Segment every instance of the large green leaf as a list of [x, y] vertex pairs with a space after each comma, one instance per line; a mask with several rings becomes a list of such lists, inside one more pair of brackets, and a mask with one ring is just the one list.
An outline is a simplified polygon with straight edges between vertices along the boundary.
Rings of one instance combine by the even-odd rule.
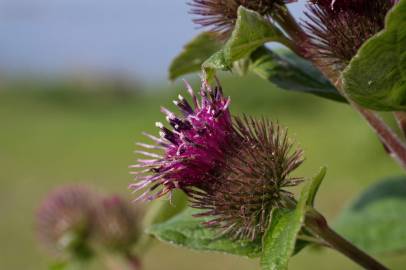
[[295, 252], [295, 246], [297, 250], [299, 244], [302, 248], [307, 243], [302, 241], [297, 241], [297, 237], [302, 227], [307, 209], [308, 206], [312, 204], [316, 193], [325, 173], [325, 168], [322, 168], [319, 174], [306, 184], [302, 190], [300, 198], [294, 210], [284, 210], [274, 211], [272, 215], [272, 222], [265, 235], [263, 241], [263, 252], [261, 256], [261, 265], [263, 270], [283, 270], [288, 268], [288, 263], [290, 258]]
[[406, 110], [406, 0], [400, 0], [398, 3], [387, 16], [385, 29], [367, 41], [360, 49], [357, 55], [353, 58], [343, 74], [344, 89], [354, 101], [368, 108], [379, 110]]
[[216, 69], [226, 70], [230, 69], [235, 61], [242, 59], [248, 56], [256, 49], [266, 43], [272, 41], [288, 44], [287, 39], [280, 30], [265, 19], [258, 13], [240, 6], [238, 10], [238, 16], [235, 27], [230, 38], [226, 43], [221, 50], [212, 55], [208, 60], [203, 63], [203, 67], [210, 76]]
[[259, 256], [261, 249], [261, 243], [258, 241], [250, 241], [234, 240], [230, 239], [225, 236], [218, 236], [215, 231], [204, 227], [200, 224], [207, 219], [194, 217], [192, 216], [200, 211], [189, 208], [188, 207], [184, 212], [163, 223], [154, 225], [147, 231], [160, 240], [166, 242], [176, 245], [201, 251], [214, 251], [249, 257], [254, 257]]
[[169, 69], [169, 79], [174, 80], [180, 76], [201, 70], [201, 66], [203, 62], [216, 52], [221, 49], [222, 44], [216, 37], [214, 33], [208, 32], [202, 32], [191, 41], [185, 45], [182, 51], [172, 62]]
[[262, 46], [252, 53], [250, 57], [251, 61], [250, 70], [262, 78], [270, 81], [281, 89], [291, 91], [296, 91], [314, 94], [326, 98], [338, 101], [345, 101], [345, 99], [341, 96], [333, 85], [309, 62], [297, 56], [289, 50], [279, 50], [277, 54]]
[[356, 245], [367, 251], [374, 253], [385, 253], [406, 250], [406, 176], [393, 177], [377, 183], [369, 188], [358, 198], [354, 200], [351, 204], [339, 217], [335, 225], [336, 230], [350, 240]]

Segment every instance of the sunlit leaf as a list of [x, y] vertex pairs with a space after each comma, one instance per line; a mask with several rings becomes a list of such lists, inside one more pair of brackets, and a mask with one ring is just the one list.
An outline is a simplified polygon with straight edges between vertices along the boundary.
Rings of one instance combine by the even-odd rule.
[[238, 10], [238, 16], [235, 27], [230, 38], [226, 43], [221, 50], [212, 55], [208, 60], [203, 63], [203, 67], [208, 74], [212, 74], [215, 70], [229, 70], [235, 61], [242, 59], [250, 55], [253, 51], [267, 42], [274, 41], [282, 43], [286, 43], [286, 39], [281, 31], [276, 27], [270, 23], [258, 13], [240, 6]]

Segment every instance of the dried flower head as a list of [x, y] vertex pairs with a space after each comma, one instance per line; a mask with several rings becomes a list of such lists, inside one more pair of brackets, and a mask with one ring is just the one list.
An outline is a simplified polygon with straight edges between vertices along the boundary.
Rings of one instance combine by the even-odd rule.
[[[183, 190], [189, 196], [192, 207], [205, 210], [199, 215], [213, 217], [206, 225], [238, 238], [255, 239], [261, 235], [269, 223], [271, 210], [280, 207], [286, 207], [293, 202], [292, 195], [285, 188], [295, 185], [303, 180], [299, 178], [292, 178], [288, 175], [303, 162], [302, 151], [293, 149], [285, 131], [277, 125], [265, 120], [258, 121], [251, 118], [232, 118], [228, 110], [229, 99], [225, 99], [219, 86], [213, 89], [204, 82], [199, 103], [189, 85], [188, 87], [195, 104], [195, 110], [182, 98], [176, 103], [184, 113], [184, 118], [178, 118], [172, 113], [164, 109], [174, 130], [170, 131], [161, 125], [161, 137], [154, 140], [166, 151], [163, 157], [152, 154], [157, 159], [144, 161], [132, 167], [146, 167], [148, 171], [142, 171], [141, 176], [137, 176], [138, 182], [130, 186], [136, 190], [149, 186], [141, 197], [151, 199], [161, 196], [176, 188]], [[147, 195], [157, 188], [161, 189], [157, 194]], [[153, 147], [140, 144], [145, 147]]]
[[98, 242], [103, 246], [109, 249], [120, 251], [128, 251], [136, 242], [141, 234], [140, 219], [140, 209], [126, 201], [126, 200], [118, 196], [111, 196], [101, 200], [101, 204], [98, 208], [97, 220], [95, 236]]
[[201, 187], [191, 194], [192, 207], [207, 210], [198, 215], [212, 218], [204, 225], [219, 229], [221, 233], [228, 234], [235, 238], [255, 239], [262, 236], [270, 222], [271, 212], [276, 208], [287, 208], [294, 204], [294, 197], [286, 188], [294, 186], [303, 181], [303, 178], [293, 178], [288, 175], [303, 162], [301, 149], [292, 150], [292, 145], [287, 136], [287, 132], [278, 125], [263, 119], [259, 121], [246, 117], [242, 119], [236, 118], [235, 125], [235, 131], [238, 135], [239, 147], [234, 150], [232, 155], [227, 156], [225, 166], [218, 174], [213, 176], [214, 180], [208, 185]]
[[95, 196], [92, 192], [85, 187], [81, 186], [66, 186], [52, 191], [45, 199], [38, 210], [37, 217], [37, 228], [40, 240], [53, 251], [69, 250], [75, 252], [75, 249], [81, 249], [86, 243], [92, 230], [94, 217], [93, 205]]
[[192, 8], [191, 13], [200, 17], [193, 20], [196, 23], [204, 27], [211, 27], [210, 30], [219, 34], [221, 38], [227, 38], [233, 29], [237, 19], [237, 11], [239, 6], [243, 6], [249, 9], [253, 10], [266, 17], [270, 16], [274, 12], [284, 6], [285, 3], [293, 2], [296, 0], [193, 0], [189, 3]]
[[308, 20], [303, 23], [310, 39], [310, 45], [313, 49], [309, 56], [313, 58], [317, 58], [323, 61], [327, 65], [332, 65], [337, 70], [342, 70], [349, 62], [364, 42], [384, 28], [384, 23], [386, 14], [396, 1], [390, 0], [378, 0], [374, 1], [366, 0], [311, 0], [307, 7], [305, 14]]

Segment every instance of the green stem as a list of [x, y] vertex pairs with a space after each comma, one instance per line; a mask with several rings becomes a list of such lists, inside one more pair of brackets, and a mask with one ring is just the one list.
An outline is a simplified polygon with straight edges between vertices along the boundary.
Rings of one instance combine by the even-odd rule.
[[334, 249], [338, 251], [353, 261], [361, 266], [365, 269], [370, 270], [388, 270], [388, 268], [383, 265], [372, 257], [360, 249], [355, 246], [337, 233], [328, 226], [327, 222], [323, 216], [318, 212], [312, 208], [306, 213], [305, 224], [306, 228], [312, 233], [326, 242]]

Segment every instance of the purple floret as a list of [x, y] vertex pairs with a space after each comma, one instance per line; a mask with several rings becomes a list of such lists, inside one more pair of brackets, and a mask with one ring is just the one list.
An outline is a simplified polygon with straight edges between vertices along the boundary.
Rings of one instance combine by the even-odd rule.
[[177, 187], [188, 193], [189, 187], [197, 187], [210, 179], [208, 175], [224, 162], [224, 157], [229, 146], [233, 144], [233, 125], [228, 107], [231, 99], [224, 97], [220, 85], [212, 89], [207, 82], [203, 82], [200, 93], [200, 101], [195, 95], [190, 85], [185, 83], [193, 101], [193, 107], [180, 94], [178, 100], [173, 101], [180, 110], [183, 116], [178, 116], [165, 108], [161, 109], [172, 129], [167, 128], [161, 122], [155, 123], [160, 130], [160, 138], [147, 134], [145, 134], [157, 144], [155, 145], [141, 143], [137, 144], [149, 150], [158, 149], [164, 150], [163, 156], [147, 151], [136, 151], [153, 159], [139, 159], [137, 164], [129, 167], [136, 168], [143, 168], [144, 170], [134, 172], [137, 182], [129, 186], [135, 191], [150, 187], [138, 199], [151, 200], [164, 195]]

